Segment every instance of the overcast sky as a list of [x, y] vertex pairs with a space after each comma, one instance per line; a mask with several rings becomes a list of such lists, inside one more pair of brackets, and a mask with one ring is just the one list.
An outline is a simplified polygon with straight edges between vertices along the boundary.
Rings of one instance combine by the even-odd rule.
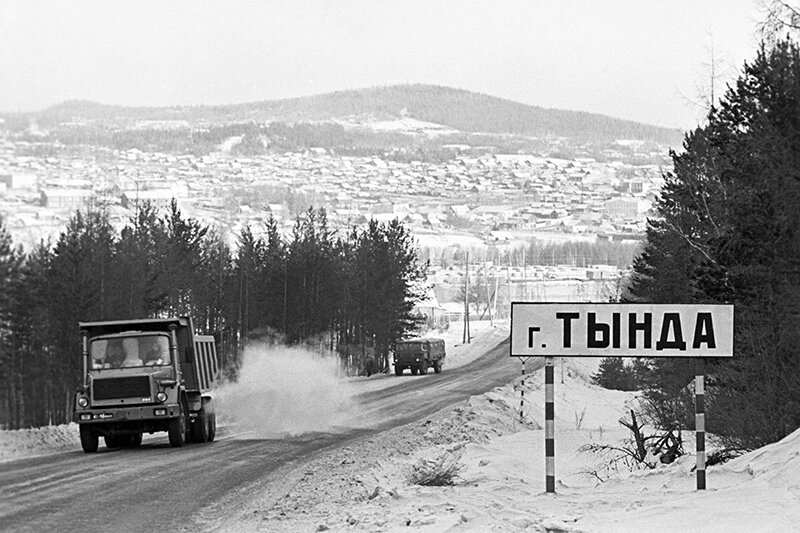
[[717, 57], [729, 63], [733, 74], [756, 53], [755, 25], [760, 16], [755, 0], [479, 0], [251, 0], [0, 0], [0, 111], [33, 111], [70, 99], [87, 99], [109, 104], [154, 106], [241, 103], [400, 83], [428, 83], [471, 90], [543, 107], [596, 112], [647, 123], [686, 129], [696, 125], [700, 113], [688, 100], [697, 100], [698, 86], [707, 85], [712, 43]]

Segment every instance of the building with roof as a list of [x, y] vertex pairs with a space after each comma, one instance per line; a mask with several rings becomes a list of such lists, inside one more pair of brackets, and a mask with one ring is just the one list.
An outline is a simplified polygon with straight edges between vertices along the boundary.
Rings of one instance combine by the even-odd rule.
[[171, 189], [148, 189], [150, 190], [126, 191], [121, 195], [121, 202], [123, 206], [129, 209], [135, 209], [137, 205], [147, 202], [159, 210], [168, 209], [173, 199], [177, 199], [175, 192]]
[[41, 206], [46, 208], [63, 209], [73, 209], [80, 208], [88, 204], [94, 193], [89, 189], [72, 189], [54, 188], [52, 189], [42, 189], [40, 192], [40, 198]]

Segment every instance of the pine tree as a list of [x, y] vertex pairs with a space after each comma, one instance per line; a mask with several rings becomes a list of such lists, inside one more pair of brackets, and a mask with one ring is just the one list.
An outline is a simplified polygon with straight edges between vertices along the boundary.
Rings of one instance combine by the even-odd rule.
[[76, 322], [107, 319], [113, 312], [107, 302], [115, 292], [110, 283], [115, 235], [105, 212], [99, 211], [75, 212], [58, 240], [48, 263], [45, 279], [45, 285], [49, 298], [47, 306], [48, 333], [51, 348], [48, 352], [48, 366], [53, 372], [54, 418], [62, 423], [68, 419], [71, 409], [71, 394], [81, 379], [80, 358], [76, 352]]
[[14, 300], [12, 288], [19, 280], [22, 257], [21, 251], [14, 248], [10, 234], [6, 230], [2, 217], [0, 217], [0, 382], [3, 388], [3, 393], [0, 399], [0, 405], [4, 406], [2, 412], [6, 415], [0, 421], [1, 427], [16, 428], [20, 426], [19, 406], [23, 396], [21, 390], [22, 374], [19, 367], [20, 359], [12, 329]]
[[397, 219], [385, 224], [380, 224], [373, 219], [359, 235], [355, 249], [356, 292], [359, 296], [357, 316], [360, 320], [361, 344], [371, 346], [377, 358], [375, 367], [380, 369], [388, 367], [389, 348], [407, 332], [416, 330], [420, 324], [419, 318], [412, 315], [414, 302], [424, 297], [422, 282], [426, 275], [417, 258], [417, 250], [413, 236], [408, 231]]
[[[800, 358], [796, 357], [800, 338], [798, 321], [800, 294], [800, 53], [792, 41], [780, 41], [770, 48], [763, 47], [710, 114], [708, 124], [687, 135], [683, 154], [673, 154], [674, 173], [669, 175], [658, 206], [659, 219], [649, 223], [647, 246], [635, 265], [635, 273], [628, 300], [667, 303], [719, 302], [736, 304], [735, 359], [710, 365], [702, 371], [713, 374], [708, 394], [709, 430], [717, 432], [733, 447], [752, 448], [778, 439], [800, 426], [800, 405], [795, 396], [800, 387]], [[651, 375], [657, 377], [650, 391], [656, 404], [678, 406], [693, 373], [700, 369], [693, 364], [658, 360]], [[666, 418], [685, 416], [668, 408], [661, 410]]]
[[25, 256], [18, 280], [9, 287], [13, 304], [10, 327], [13, 343], [11, 348], [18, 359], [17, 369], [20, 379], [15, 388], [22, 393], [13, 411], [17, 415], [16, 427], [39, 426], [63, 421], [57, 412], [62, 399], [58, 392], [61, 378], [58, 361], [54, 360], [50, 313], [51, 297], [47, 288], [48, 271], [52, 258], [51, 250], [43, 242]]
[[154, 317], [159, 311], [159, 297], [157, 293], [156, 282], [159, 275], [157, 267], [160, 251], [166, 246], [167, 234], [163, 221], [159, 217], [159, 213], [148, 201], [138, 205], [136, 211], [129, 224], [121, 230], [116, 249], [114, 264], [114, 283], [117, 288], [117, 299], [112, 307], [111, 318]]
[[156, 279], [154, 283], [156, 298], [156, 307], [159, 311], [172, 316], [193, 314], [193, 288], [199, 286], [198, 272], [202, 262], [204, 237], [210, 229], [194, 219], [184, 218], [174, 199], [167, 214], [163, 218], [167, 237], [158, 250], [156, 269]]

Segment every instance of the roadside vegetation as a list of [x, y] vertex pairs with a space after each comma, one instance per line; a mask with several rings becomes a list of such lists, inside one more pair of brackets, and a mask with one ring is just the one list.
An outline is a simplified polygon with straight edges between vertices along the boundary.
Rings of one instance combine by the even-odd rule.
[[694, 429], [692, 378], [697, 374], [707, 375], [706, 406], [708, 431], [719, 436], [724, 446], [732, 450], [750, 450], [781, 439], [800, 426], [800, 347], [800, 157], [800, 50], [792, 40], [779, 40], [770, 46], [764, 45], [708, 115], [708, 123], [686, 134], [683, 152], [672, 154], [675, 170], [667, 175], [655, 217], [649, 221], [644, 249], [634, 263], [634, 272], [622, 299], [629, 302], [680, 303], [733, 303], [735, 307], [735, 357], [724, 360], [651, 359], [632, 364], [604, 359], [594, 381], [603, 386], [625, 390], [643, 389], [643, 413], [659, 430]]
[[412, 484], [423, 486], [452, 486], [464, 482], [462, 475], [465, 466], [461, 459], [461, 453], [444, 452], [435, 457], [425, 457], [420, 459], [409, 467], [407, 474], [407, 481]]

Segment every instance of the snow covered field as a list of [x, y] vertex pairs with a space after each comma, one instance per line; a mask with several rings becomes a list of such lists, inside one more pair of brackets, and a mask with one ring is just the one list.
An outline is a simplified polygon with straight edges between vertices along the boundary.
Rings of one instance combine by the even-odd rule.
[[[628, 435], [618, 421], [636, 401], [636, 394], [600, 389], [588, 381], [598, 362], [593, 359], [572, 359], [556, 365], [556, 495], [544, 493], [544, 395], [542, 370], [442, 411], [424, 420], [356, 441], [349, 446], [313, 458], [247, 501], [238, 502], [236, 519], [216, 528], [234, 531], [445, 531], [686, 532], [771, 532], [800, 531], [800, 432], [722, 465], [708, 467], [708, 491], [695, 491], [693, 434], [683, 434], [687, 455], [672, 464], [644, 470], [610, 472], [604, 483], [591, 473], [605, 466], [604, 458], [578, 450], [589, 442], [617, 443]], [[79, 449], [76, 426], [70, 425], [33, 430], [0, 432], [0, 461], [40, 454]], [[476, 339], [469, 345], [460, 345], [461, 330], [456, 324], [444, 334], [448, 343], [448, 367], [465, 364], [507, 335], [507, 328], [480, 323], [471, 326]], [[450, 460], [462, 466], [456, 486], [424, 487], [409, 483], [409, 472], [425, 458]], [[378, 388], [392, 384], [391, 377], [375, 376], [360, 379], [359, 387]], [[521, 391], [525, 390], [522, 421], [519, 414]]]

